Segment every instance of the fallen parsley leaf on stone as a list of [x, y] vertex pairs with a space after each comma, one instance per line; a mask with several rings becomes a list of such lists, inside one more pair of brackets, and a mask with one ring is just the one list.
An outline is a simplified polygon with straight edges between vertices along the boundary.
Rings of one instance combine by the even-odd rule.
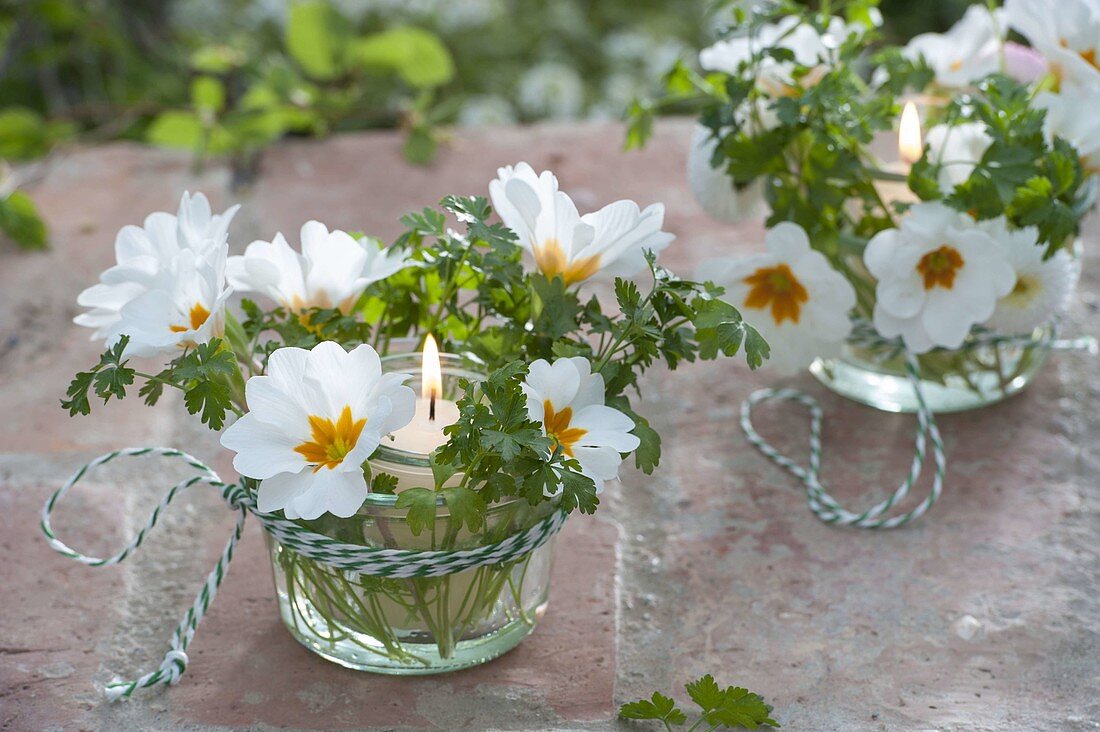
[[[710, 674], [687, 684], [685, 688], [690, 698], [700, 709], [699, 718], [688, 728], [688, 732], [696, 731], [709, 732], [718, 729], [758, 729], [762, 727], [780, 727], [778, 723], [770, 717], [772, 707], [766, 704], [760, 696], [743, 688], [730, 686], [723, 689], [715, 681]], [[619, 718], [629, 720], [649, 720], [660, 721], [668, 731], [687, 723], [688, 717], [672, 698], [655, 692], [650, 699], [643, 699], [622, 705], [619, 711]]]

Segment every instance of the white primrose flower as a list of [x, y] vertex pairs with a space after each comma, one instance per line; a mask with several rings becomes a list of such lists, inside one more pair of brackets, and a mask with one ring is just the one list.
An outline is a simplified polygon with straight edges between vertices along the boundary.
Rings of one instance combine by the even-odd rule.
[[1038, 230], [1034, 227], [1010, 230], [1004, 216], [987, 221], [979, 222], [978, 226], [989, 234], [1003, 249], [1016, 275], [1016, 283], [1010, 292], [998, 301], [993, 315], [984, 325], [998, 332], [1008, 334], [1029, 334], [1032, 330], [1049, 322], [1068, 308], [1080, 271], [1077, 260], [1065, 249], [1060, 249], [1048, 259], [1044, 259], [1045, 247], [1038, 243]]
[[1008, 24], [1030, 41], [1031, 45], [1046, 58], [1051, 72], [1062, 82], [1093, 88], [1100, 86], [1100, 4], [1094, 0], [1006, 0], [1005, 11]]
[[585, 475], [592, 479], [598, 491], [602, 489], [605, 481], [616, 478], [622, 461], [621, 454], [633, 452], [641, 442], [632, 432], [635, 426], [633, 420], [622, 412], [605, 405], [605, 386], [602, 374], [592, 373], [590, 361], [582, 357], [559, 359], [551, 363], [541, 359], [531, 364], [528, 375], [521, 387], [526, 396], [529, 418], [541, 424], [545, 433], [566, 456], [576, 459]]
[[[704, 70], [721, 72], [732, 75], [740, 74], [743, 64], [751, 63], [754, 55], [767, 48], [781, 48], [793, 51], [794, 61], [779, 61], [769, 56], [758, 60], [756, 86], [773, 97], [791, 96], [817, 83], [828, 71], [835, 60], [836, 50], [852, 33], [862, 32], [862, 26], [848, 25], [834, 16], [824, 34], [820, 33], [810, 25], [802, 23], [798, 17], [793, 15], [760, 27], [755, 36], [739, 36], [720, 41], [701, 51], [699, 57], [700, 64]], [[794, 75], [797, 66], [809, 68], [809, 72], [797, 80]]]
[[185, 191], [182, 196], [177, 215], [179, 243], [181, 247], [198, 250], [212, 242], [220, 242], [227, 237], [229, 225], [240, 208], [240, 204], [233, 205], [222, 214], [214, 214], [206, 196], [200, 192], [193, 195]]
[[783, 221], [768, 231], [764, 241], [769, 253], [737, 258], [723, 258], [701, 263], [698, 278], [711, 281], [725, 288], [723, 299], [738, 308], [745, 320], [759, 331], [772, 349], [767, 366], [780, 373], [789, 374], [807, 366], [816, 358], [837, 355], [851, 328], [849, 313], [856, 303], [855, 292], [848, 280], [832, 268], [824, 255], [812, 249], [806, 231], [797, 224]]
[[106, 328], [107, 345], [113, 345], [124, 335], [131, 337], [124, 352], [129, 356], [155, 356], [204, 343], [224, 333], [224, 307], [232, 291], [227, 285], [225, 271], [229, 245], [224, 241], [205, 248], [202, 253], [189, 249], [182, 250], [174, 259], [158, 272], [146, 289], [120, 307], [117, 320]]
[[913, 205], [901, 223], [901, 228], [882, 231], [871, 239], [864, 253], [864, 264], [877, 281], [874, 326], [886, 338], [901, 337], [911, 353], [924, 353], [935, 347], [956, 348], [961, 346], [974, 324], [983, 323], [992, 316], [998, 300], [1012, 291], [1016, 278], [1004, 248], [969, 216], [938, 202]]
[[161, 271], [169, 266], [184, 248], [203, 255], [226, 239], [229, 225], [240, 206], [232, 206], [222, 214], [212, 214], [209, 202], [203, 193], [191, 194], [184, 192], [176, 215], [165, 212], [155, 212], [146, 217], [142, 226], [126, 225], [118, 232], [115, 242], [116, 264], [102, 273], [99, 283], [82, 291], [77, 299], [78, 304], [91, 309], [73, 319], [76, 324], [96, 329], [91, 339], [105, 339], [111, 327], [119, 320], [121, 308], [151, 287]]
[[251, 377], [246, 384], [246, 399], [249, 411], [223, 433], [220, 444], [236, 453], [233, 464], [240, 474], [260, 481], [257, 499], [259, 510], [266, 512], [282, 510], [287, 518], [315, 519], [325, 513], [348, 518], [360, 508], [369, 490], [360, 465], [374, 452], [383, 437], [408, 424], [414, 418], [416, 396], [410, 387], [403, 385], [409, 374], [382, 373], [379, 356], [371, 346], [363, 344], [348, 352], [336, 342], [323, 341], [310, 350], [283, 347], [270, 356], [266, 375]]
[[229, 281], [238, 292], [259, 292], [292, 311], [300, 312], [315, 307], [339, 309], [346, 313], [369, 285], [386, 278], [409, 265], [407, 253], [399, 249], [384, 249], [377, 240], [367, 238], [357, 241], [345, 232], [338, 230], [329, 231], [325, 225], [317, 221], [309, 221], [300, 228], [301, 254], [291, 248], [281, 233], [271, 241], [254, 241], [247, 248], [244, 255], [230, 257], [228, 264]]
[[1100, 85], [1091, 89], [1069, 84], [1064, 84], [1059, 94], [1043, 92], [1035, 96], [1034, 105], [1045, 110], [1044, 132], [1049, 141], [1057, 136], [1065, 139], [1077, 149], [1084, 169], [1091, 174], [1100, 173], [1100, 111]]
[[923, 57], [934, 72], [936, 82], [944, 87], [962, 88], [1000, 70], [1003, 39], [1008, 30], [1003, 9], [991, 10], [983, 5], [971, 5], [961, 19], [945, 33], [926, 33], [915, 36], [904, 49], [904, 54], [909, 58]]
[[596, 212], [581, 216], [570, 197], [558, 189], [557, 178], [549, 170], [537, 175], [527, 162], [498, 169], [498, 178], [490, 182], [489, 189], [494, 208], [506, 226], [516, 234], [519, 245], [532, 254], [539, 270], [548, 277], [561, 276], [567, 285], [583, 282], [603, 269], [616, 276], [630, 276], [643, 268], [645, 251], [660, 252], [675, 238], [663, 230], [664, 206], [658, 203], [641, 210], [635, 202], [628, 200], [615, 201]]
[[938, 180], [941, 189], [948, 195], [955, 187], [967, 180], [993, 141], [982, 122], [968, 122], [953, 126], [943, 124], [934, 126], [928, 133], [926, 141], [929, 148], [928, 158], [932, 163], [940, 165]]

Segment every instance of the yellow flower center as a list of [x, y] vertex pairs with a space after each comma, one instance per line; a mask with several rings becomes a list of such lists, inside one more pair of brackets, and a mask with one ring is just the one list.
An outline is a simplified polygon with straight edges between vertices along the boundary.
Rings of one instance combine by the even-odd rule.
[[943, 245], [938, 249], [923, 255], [916, 268], [922, 276], [925, 290], [931, 290], [938, 286], [952, 290], [957, 272], [964, 264], [964, 259], [956, 249], [947, 245]]
[[1029, 275], [1019, 276], [1013, 290], [1003, 300], [1016, 307], [1024, 307], [1034, 299], [1042, 290], [1042, 286], [1038, 279]]
[[553, 406], [549, 400], [544, 400], [544, 426], [547, 434], [554, 442], [556, 447], [560, 447], [566, 456], [573, 457], [573, 446], [586, 434], [587, 430], [570, 426], [572, 415], [572, 408], [568, 407], [558, 412], [554, 410]]
[[963, 64], [963, 60], [957, 59], [951, 63], [949, 67], [952, 72], [958, 72], [962, 68]]
[[209, 310], [201, 303], [195, 303], [192, 307], [189, 313], [189, 326], [185, 325], [170, 325], [169, 328], [172, 332], [185, 332], [189, 330], [198, 330], [206, 321], [210, 315]]
[[570, 262], [565, 253], [556, 239], [550, 239], [544, 242], [533, 244], [533, 248], [536, 264], [541, 272], [550, 279], [560, 275], [564, 280], [567, 286], [587, 279], [597, 272], [600, 266], [600, 255], [595, 255], [578, 259]]
[[342, 462], [345, 456], [353, 450], [366, 423], [367, 417], [354, 421], [350, 406], [345, 406], [336, 422], [330, 419], [312, 415], [308, 417], [311, 429], [312, 441], [302, 443], [293, 450], [302, 455], [313, 468], [315, 473], [324, 467], [334, 469]]
[[772, 267], [760, 268], [742, 281], [751, 288], [744, 302], [744, 308], [764, 309], [770, 306], [772, 315], [777, 325], [788, 319], [797, 324], [800, 318], [801, 305], [809, 300], [808, 292], [785, 263]]

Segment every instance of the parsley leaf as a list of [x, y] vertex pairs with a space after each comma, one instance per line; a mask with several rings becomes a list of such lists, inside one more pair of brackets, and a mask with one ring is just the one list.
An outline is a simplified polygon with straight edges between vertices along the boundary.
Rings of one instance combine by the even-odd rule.
[[436, 513], [436, 491], [421, 487], [416, 487], [404, 490], [397, 494], [396, 508], [407, 509], [406, 522], [413, 535], [418, 535], [425, 529], [430, 529], [435, 521]]
[[67, 399], [61, 400], [61, 406], [69, 411], [70, 417], [79, 414], [86, 415], [90, 413], [89, 389], [106, 403], [113, 397], [121, 400], [126, 394], [126, 387], [133, 384], [136, 373], [134, 369], [128, 366], [128, 360], [123, 360], [123, 355], [129, 340], [129, 336], [123, 336], [101, 355], [99, 362], [88, 371], [78, 373], [71, 382], [66, 392]]
[[667, 725], [681, 725], [685, 723], [687, 718], [683, 711], [678, 708], [673, 700], [655, 691], [650, 700], [644, 699], [622, 705], [619, 711], [619, 717], [624, 719], [645, 720], [660, 720]]
[[207, 380], [201, 380], [186, 388], [184, 395], [184, 404], [190, 414], [200, 414], [200, 421], [214, 430], [220, 430], [224, 425], [226, 412], [233, 408], [228, 388], [223, 384]]
[[[687, 684], [685, 688], [690, 698], [700, 709], [701, 719], [692, 726], [693, 730], [702, 722], [709, 724], [711, 729], [721, 728], [732, 729], [757, 729], [763, 726], [776, 727], [781, 726], [770, 717], [771, 709], [760, 696], [740, 687], [721, 688], [709, 674]], [[618, 717], [625, 719], [661, 721], [670, 731], [673, 725], [684, 725], [687, 721], [687, 715], [679, 709], [671, 698], [655, 692], [650, 700], [645, 699], [621, 705]]]
[[441, 491], [453, 525], [459, 528], [463, 523], [469, 528], [470, 532], [475, 533], [479, 531], [483, 525], [486, 508], [485, 501], [474, 491], [464, 487], [445, 488]]

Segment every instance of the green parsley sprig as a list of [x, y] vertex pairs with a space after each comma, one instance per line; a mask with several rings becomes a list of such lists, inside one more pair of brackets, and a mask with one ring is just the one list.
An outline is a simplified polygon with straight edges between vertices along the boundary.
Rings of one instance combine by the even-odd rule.
[[[718, 729], [757, 729], [763, 727], [781, 727], [771, 716], [772, 707], [766, 704], [760, 696], [743, 688], [729, 686], [722, 689], [709, 674], [685, 685], [689, 698], [700, 708], [699, 716], [691, 726], [687, 728], [687, 732], [698, 730], [709, 732]], [[655, 692], [652, 697], [621, 705], [618, 717], [627, 720], [659, 720], [669, 732], [688, 723], [688, 716], [671, 697]]]
[[[321, 341], [334, 341], [349, 349], [367, 342], [383, 354], [407, 347], [432, 333], [447, 351], [458, 353], [491, 374], [481, 382], [465, 383], [457, 401], [461, 418], [446, 430], [449, 441], [431, 457], [437, 487], [403, 490], [396, 506], [406, 508], [413, 533], [431, 525], [441, 498], [456, 530], [464, 525], [472, 532], [484, 525], [487, 505], [504, 497], [521, 497], [532, 505], [554, 500], [563, 510], [592, 513], [599, 504], [594, 484], [530, 416], [521, 386], [530, 362], [582, 355], [604, 379], [606, 403], [631, 417], [640, 443], [634, 462], [650, 474], [660, 461], [660, 437], [632, 402], [640, 394], [639, 377], [659, 362], [673, 368], [684, 362], [743, 354], [752, 369], [768, 357], [768, 345], [733, 307], [718, 299], [723, 290], [710, 284], [683, 280], [658, 265], [654, 255], [647, 253], [648, 281], [642, 284], [619, 278], [603, 296], [525, 267], [513, 232], [489, 219], [494, 215], [486, 198], [448, 196], [437, 209], [427, 208], [402, 219], [407, 229], [393, 245], [408, 250], [413, 265], [370, 287], [350, 309], [313, 308], [303, 312], [277, 306], [265, 309], [251, 299], [241, 301], [242, 320], [226, 312], [224, 336], [185, 350], [156, 375], [138, 372], [123, 358], [126, 338], [106, 350], [97, 366], [76, 376], [62, 405], [73, 414], [90, 411], [89, 392], [105, 400], [124, 397], [136, 378], [145, 380], [139, 394], [153, 405], [168, 386], [182, 391], [185, 407], [215, 431], [223, 428], [227, 414], [245, 412], [244, 378], [264, 373], [269, 355], [283, 347], [311, 348]], [[393, 492], [391, 476], [373, 474], [365, 463], [364, 475], [376, 492]], [[445, 486], [458, 472], [463, 475], [458, 485]], [[450, 227], [457, 220], [463, 232]]]

